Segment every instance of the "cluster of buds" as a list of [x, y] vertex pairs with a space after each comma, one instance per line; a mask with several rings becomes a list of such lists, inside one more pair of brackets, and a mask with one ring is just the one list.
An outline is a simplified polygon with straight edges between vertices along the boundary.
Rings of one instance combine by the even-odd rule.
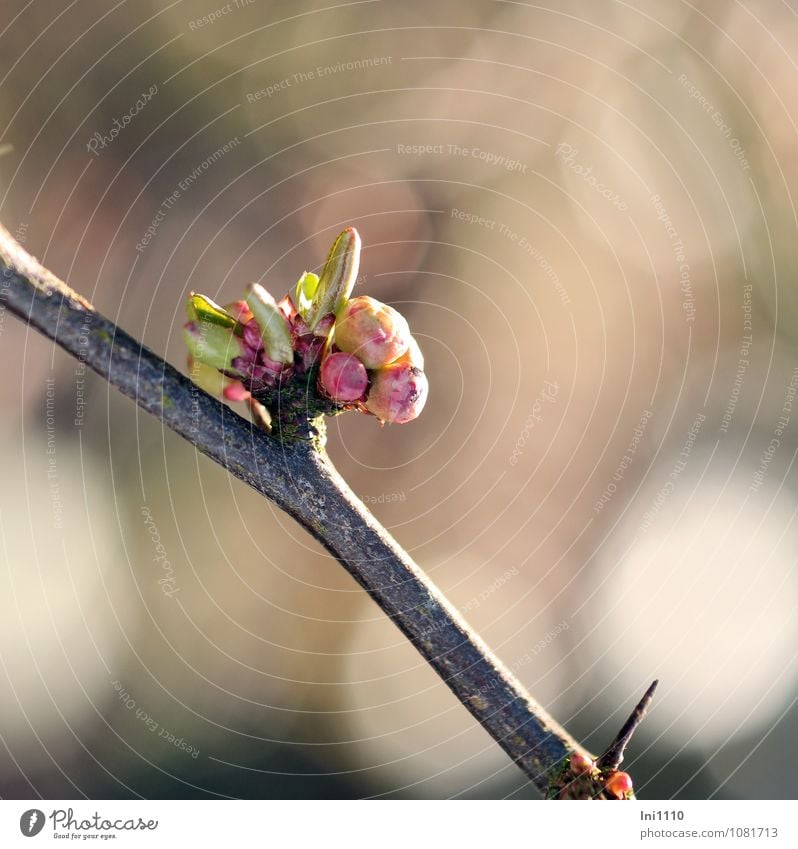
[[350, 298], [359, 268], [360, 237], [351, 226], [336, 238], [320, 275], [304, 272], [293, 291], [277, 302], [260, 284], [248, 285], [244, 299], [221, 307], [205, 296], [191, 293], [187, 303], [188, 322], [183, 329], [188, 350], [191, 379], [207, 391], [231, 401], [247, 401], [267, 410], [271, 418], [285, 418], [285, 411], [296, 420], [353, 409], [375, 416], [382, 423], [406, 423], [419, 416], [429, 394], [422, 354], [403, 316], [393, 308], [367, 296]]
[[602, 772], [599, 768], [597, 763], [580, 752], [573, 752], [570, 756], [569, 764], [571, 777], [570, 784], [578, 783], [587, 780], [597, 783], [601, 786], [606, 797], [617, 800], [628, 800], [634, 798], [632, 779], [628, 773], [614, 769]]

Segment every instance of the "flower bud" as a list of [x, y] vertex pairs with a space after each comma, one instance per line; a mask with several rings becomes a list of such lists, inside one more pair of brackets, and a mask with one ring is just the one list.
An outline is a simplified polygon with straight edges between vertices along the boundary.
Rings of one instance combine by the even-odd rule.
[[424, 358], [420, 348], [414, 337], [410, 334], [409, 339], [409, 345], [407, 351], [395, 360], [396, 363], [406, 363], [422, 370], [424, 369]]
[[208, 366], [224, 371], [233, 370], [233, 361], [246, 353], [246, 347], [242, 339], [234, 333], [233, 329], [226, 328], [206, 320], [200, 321], [191, 321], [184, 326], [184, 339], [191, 355], [195, 360]]
[[365, 367], [355, 356], [342, 352], [335, 352], [326, 356], [321, 365], [319, 380], [322, 389], [332, 400], [347, 403], [358, 401], [364, 397], [368, 386], [368, 377]]
[[269, 359], [278, 363], [289, 364], [293, 362], [293, 350], [291, 342], [291, 332], [290, 325], [283, 312], [270, 294], [260, 284], [255, 283], [248, 285], [245, 299], [247, 304], [254, 315], [254, 319], [257, 324], [266, 354]]
[[384, 422], [403, 424], [415, 419], [424, 408], [428, 393], [428, 381], [423, 371], [407, 363], [392, 363], [372, 373], [371, 386], [365, 407], [379, 419]]
[[572, 752], [570, 756], [570, 767], [572, 772], [577, 775], [589, 772], [594, 769], [594, 762], [584, 755], [578, 752]]
[[335, 343], [340, 350], [356, 355], [368, 369], [377, 369], [394, 361], [405, 353], [409, 348], [410, 334], [408, 324], [398, 311], [368, 296], [359, 296], [348, 301], [336, 319], [335, 328]]
[[614, 771], [605, 779], [605, 790], [611, 795], [619, 799], [628, 799], [633, 790], [633, 784], [631, 778], [627, 772]]

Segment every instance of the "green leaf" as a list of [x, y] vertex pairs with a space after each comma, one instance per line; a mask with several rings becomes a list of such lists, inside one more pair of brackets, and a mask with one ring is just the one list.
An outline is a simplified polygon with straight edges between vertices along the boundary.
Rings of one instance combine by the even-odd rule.
[[312, 306], [308, 314], [308, 323], [312, 331], [324, 316], [331, 313], [337, 314], [347, 301], [355, 284], [358, 275], [361, 244], [360, 236], [354, 227], [349, 227], [338, 236], [331, 248], [319, 279], [318, 285], [312, 300]]
[[245, 299], [257, 323], [267, 356], [273, 361], [285, 364], [293, 363], [293, 350], [290, 326], [285, 316], [270, 294], [260, 284], [254, 283], [248, 286]]
[[199, 322], [204, 322], [228, 329], [231, 329], [240, 336], [243, 331], [237, 320], [220, 306], [205, 296], [191, 292], [188, 298], [186, 306], [186, 311], [190, 321]]
[[217, 369], [227, 371], [234, 371], [232, 361], [244, 353], [243, 341], [237, 337], [231, 328], [221, 326], [208, 321], [191, 321], [183, 328], [184, 340], [192, 356], [196, 361]]
[[296, 284], [296, 300], [297, 310], [301, 317], [307, 321], [312, 305], [312, 300], [318, 288], [319, 282], [319, 277], [314, 273], [305, 271]]

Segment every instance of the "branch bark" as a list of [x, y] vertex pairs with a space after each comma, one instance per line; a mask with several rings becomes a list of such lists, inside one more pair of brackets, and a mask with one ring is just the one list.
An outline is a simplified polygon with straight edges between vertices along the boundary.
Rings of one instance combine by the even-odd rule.
[[[0, 252], [6, 308], [74, 355], [145, 410], [193, 444], [199, 450], [288, 513], [327, 548], [401, 630], [462, 703], [545, 796], [557, 776], [561, 777], [571, 752], [591, 757], [533, 698], [482, 642], [423, 572], [379, 523], [340, 477], [327, 456], [302, 442], [285, 446], [195, 386], [186, 377], [94, 309], [91, 304], [37, 262], [0, 225]], [[601, 797], [601, 784], [595, 785], [584, 796]]]

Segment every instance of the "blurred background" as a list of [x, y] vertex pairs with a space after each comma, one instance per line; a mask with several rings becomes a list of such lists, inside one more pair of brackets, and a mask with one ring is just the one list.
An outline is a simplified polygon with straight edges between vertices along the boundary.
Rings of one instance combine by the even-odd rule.
[[[364, 246], [358, 290], [391, 303], [407, 315], [426, 356], [432, 397], [418, 422], [382, 430], [370, 416], [347, 415], [331, 422], [329, 453], [348, 481], [534, 695], [592, 751], [602, 752], [653, 677], [661, 680], [658, 696], [625, 761], [642, 798], [795, 798], [798, 499], [797, 217], [798, 9], [789, 2], [448, 2], [203, 0], [47, 3], [6, 0], [0, 28], [0, 220], [29, 250], [129, 332], [183, 369], [183, 300], [191, 288], [227, 303], [254, 279], [280, 297], [305, 269], [318, 269], [333, 238], [349, 223], [361, 230]], [[0, 429], [0, 795], [4, 797], [536, 797], [526, 781], [340, 566], [290, 520], [5, 311], [0, 291]]]

